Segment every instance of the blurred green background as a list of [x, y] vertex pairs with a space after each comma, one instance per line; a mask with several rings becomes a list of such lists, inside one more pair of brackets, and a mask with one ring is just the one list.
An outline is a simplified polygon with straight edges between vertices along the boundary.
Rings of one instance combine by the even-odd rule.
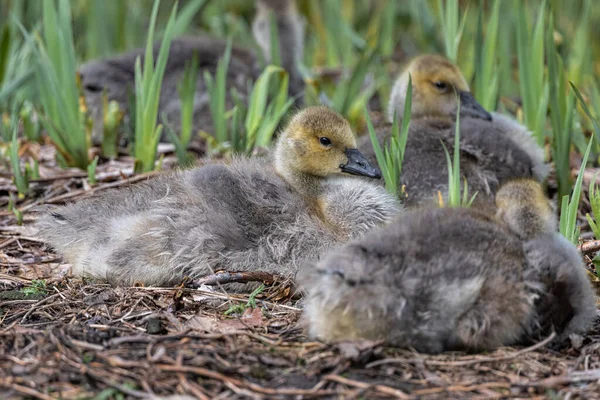
[[[578, 103], [570, 82], [578, 88], [594, 116], [600, 115], [600, 11], [594, 0], [560, 0], [538, 1], [504, 0], [297, 0], [298, 9], [307, 21], [304, 55], [301, 70], [308, 85], [303, 99], [306, 104], [314, 104], [325, 98], [360, 130], [364, 127], [366, 106], [373, 111], [385, 111], [394, 79], [411, 57], [424, 53], [444, 54], [460, 66], [478, 100], [486, 108], [512, 114], [531, 130], [555, 167], [554, 179], [562, 195], [570, 194], [576, 170], [593, 132], [593, 125]], [[58, 116], [67, 108], [80, 109], [83, 116], [57, 117], [50, 113], [44, 95], [69, 85], [76, 90], [76, 74], [65, 73], [85, 61], [111, 56], [145, 45], [154, 3], [150, 0], [106, 1], [102, 0], [0, 0], [0, 136], [4, 143], [0, 157], [19, 183], [19, 192], [26, 192], [27, 174], [36, 176], [35, 160], [21, 157], [24, 143], [34, 141], [64, 146], [59, 165], [86, 167], [91, 171], [111, 156], [95, 159], [89, 150], [90, 121], [85, 118], [86, 109], [71, 96], [67, 106], [54, 107]], [[256, 6], [254, 0], [179, 0], [174, 36], [206, 34], [231, 39], [234, 44], [256, 49], [250, 27]], [[158, 9], [155, 39], [162, 37], [175, 1], [162, 0]], [[73, 142], [61, 144], [56, 135], [45, 135], [54, 123], [72, 132]], [[230, 128], [244, 133], [248, 123], [234, 123], [237, 113], [227, 110], [212, 119], [223, 118]], [[231, 137], [207, 132], [203, 138], [218, 148], [219, 141], [232, 141]], [[73, 40], [74, 55], [69, 55], [69, 48], [52, 49], [51, 33], [60, 43]], [[593, 142], [589, 162], [594, 166], [600, 155], [600, 146]], [[59, 78], [53, 87], [49, 84], [44, 71], [54, 71]], [[275, 83], [270, 83], [270, 90], [264, 93], [270, 100], [278, 92]], [[40, 51], [49, 53], [49, 62], [40, 66]], [[54, 21], [53, 32], [46, 32], [45, 21]], [[277, 124], [264, 128], [268, 139]], [[154, 121], [150, 121], [149, 135], [155, 135]], [[282, 110], [283, 100], [272, 106]], [[52, 118], [71, 122], [61, 125]], [[115, 123], [126, 123], [115, 117]], [[68, 5], [68, 15], [62, 13]], [[246, 121], [253, 117], [244, 114]]]

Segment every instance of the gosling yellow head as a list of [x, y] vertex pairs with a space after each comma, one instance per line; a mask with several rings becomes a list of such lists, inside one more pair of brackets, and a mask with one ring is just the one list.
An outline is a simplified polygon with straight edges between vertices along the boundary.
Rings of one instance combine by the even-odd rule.
[[497, 216], [507, 224], [510, 230], [516, 234], [521, 238], [527, 240], [532, 239], [540, 235], [554, 233], [557, 228], [557, 219], [554, 211], [540, 184], [536, 181], [532, 179], [515, 179], [503, 184], [497, 193], [495, 201], [498, 209]]
[[[317, 106], [306, 108], [293, 117], [279, 139], [275, 151], [275, 165], [277, 172], [295, 187], [303, 186], [308, 187], [318, 185], [318, 181], [332, 175], [343, 174], [359, 175], [377, 179], [381, 178], [380, 170], [371, 165], [358, 150], [356, 139], [348, 122], [336, 112], [326, 107]], [[314, 181], [314, 185], [310, 185], [310, 181]]]
[[460, 100], [460, 115], [489, 120], [493, 119], [491, 114], [487, 111], [475, 100], [465, 79], [459, 68], [447, 59], [438, 55], [422, 55], [412, 60], [408, 67], [398, 79], [394, 85], [388, 110], [388, 118], [392, 121], [395, 112], [399, 117], [403, 113], [408, 85], [409, 75], [412, 79], [412, 118], [434, 117], [441, 118], [455, 118], [458, 103], [457, 96]]

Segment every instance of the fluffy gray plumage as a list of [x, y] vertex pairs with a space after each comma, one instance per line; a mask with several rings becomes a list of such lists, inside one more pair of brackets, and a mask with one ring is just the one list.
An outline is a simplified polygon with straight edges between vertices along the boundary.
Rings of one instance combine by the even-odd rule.
[[[506, 117], [493, 113], [493, 121], [470, 117], [461, 117], [460, 139], [461, 161], [460, 168], [462, 176], [467, 181], [470, 195], [478, 191], [474, 207], [486, 208], [493, 205], [494, 195], [502, 183], [513, 178], [534, 178], [540, 181], [546, 177], [549, 168], [543, 163], [543, 152], [522, 126]], [[404, 202], [407, 207], [435, 203], [438, 190], [446, 199], [448, 191], [448, 169], [443, 144], [452, 156], [454, 149], [455, 123], [449, 120], [430, 118], [419, 118], [411, 122], [400, 181], [406, 188], [408, 195]], [[359, 148], [369, 161], [376, 164], [377, 160], [369, 137], [362, 137], [359, 141]], [[378, 139], [381, 145], [387, 141], [391, 131], [391, 124], [385, 123], [376, 127]]]
[[[177, 86], [183, 77], [186, 64], [196, 53], [199, 65], [194, 104], [193, 131], [199, 130], [212, 131], [212, 120], [209, 108], [209, 97], [203, 77], [204, 70], [214, 75], [220, 58], [224, 55], [227, 41], [207, 36], [177, 38], [173, 40], [171, 46], [162, 86], [159, 107], [159, 119], [164, 114], [176, 133], [180, 129], [180, 101]], [[94, 130], [92, 138], [95, 143], [101, 143], [103, 132], [103, 94], [105, 90], [109, 100], [117, 100], [123, 110], [128, 110], [130, 94], [134, 93], [135, 79], [135, 59], [140, 56], [143, 65], [145, 49], [141, 48], [118, 56], [102, 60], [91, 61], [82, 65], [79, 70], [86, 102], [94, 121]], [[255, 39], [260, 43], [268, 42], [270, 38], [268, 17], [270, 9], [274, 9], [279, 31], [283, 67], [290, 71], [290, 94], [296, 95], [303, 89], [303, 81], [295, 65], [303, 53], [303, 25], [292, 0], [282, 0], [280, 6], [274, 7], [271, 1], [261, 0], [257, 2], [257, 12], [254, 22], [254, 26], [264, 26], [268, 29], [254, 29]], [[230, 96], [230, 90], [234, 88], [243, 99], [249, 96], [247, 82], [256, 80], [261, 72], [259, 59], [252, 51], [238, 46], [233, 46], [228, 72], [226, 98], [228, 108], [234, 107], [233, 100]], [[160, 42], [156, 42], [153, 49], [155, 59], [158, 54]], [[281, 7], [284, 3], [288, 7]]]
[[390, 344], [402, 347], [412, 347], [421, 352], [437, 353], [446, 350], [485, 350], [504, 345], [526, 343], [556, 329], [561, 337], [588, 329], [596, 313], [593, 295], [580, 258], [573, 246], [556, 233], [542, 234], [532, 240], [524, 242], [490, 217], [471, 209], [422, 209], [404, 213], [397, 220], [331, 252], [311, 271], [307, 269], [301, 280], [308, 292], [305, 308], [305, 316], [311, 336], [327, 341], [366, 339], [384, 339]]
[[[264, 271], [293, 277], [300, 262], [315, 260], [325, 251], [335, 245], [361, 235], [373, 227], [391, 220], [399, 210], [397, 200], [379, 186], [340, 172], [340, 160], [346, 160], [343, 150], [355, 142], [348, 125], [339, 115], [320, 107], [305, 109], [293, 119], [275, 147], [281, 170], [266, 160], [238, 158], [227, 164], [212, 164], [196, 169], [161, 176], [142, 184], [108, 192], [94, 198], [66, 206], [42, 216], [37, 225], [40, 237], [51, 245], [71, 263], [75, 274], [105, 278], [114, 283], [127, 285], [137, 281], [150, 285], [168, 285], [180, 281], [185, 276], [197, 278], [218, 270], [239, 271]], [[299, 166], [314, 159], [314, 152], [323, 152], [326, 161], [314, 167]], [[332, 144], [327, 147], [319, 144], [319, 136], [330, 136]], [[298, 170], [303, 168], [319, 168], [320, 177]], [[294, 176], [298, 178], [292, 185], [281, 176]]]

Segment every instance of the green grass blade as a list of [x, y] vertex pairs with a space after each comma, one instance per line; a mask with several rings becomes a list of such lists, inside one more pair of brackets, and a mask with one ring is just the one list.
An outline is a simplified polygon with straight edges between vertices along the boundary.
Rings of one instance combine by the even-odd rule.
[[270, 35], [270, 64], [277, 66], [282, 66], [281, 51], [279, 39], [279, 33], [276, 19], [274, 14], [272, 11], [269, 13]]
[[23, 197], [28, 193], [29, 185], [26, 174], [24, 174], [21, 168], [18, 154], [19, 146], [17, 137], [18, 131], [18, 116], [14, 112], [12, 118], [13, 120], [12, 125], [12, 138], [10, 148], [10, 162], [12, 169], [14, 182], [19, 194], [19, 197]]
[[155, 166], [157, 146], [162, 132], [162, 126], [157, 124], [158, 111], [162, 82], [165, 71], [171, 43], [173, 35], [177, 12], [177, 3], [175, 3], [171, 11], [160, 46], [157, 59], [155, 65], [153, 50], [154, 34], [158, 9], [161, 0], [155, 0], [152, 12], [151, 21], [148, 31], [144, 59], [144, 68], [142, 72], [140, 58], [136, 60], [135, 70], [136, 102], [136, 111], [135, 116], [136, 120], [134, 150], [136, 172], [145, 172], [152, 171]]
[[179, 12], [175, 22], [173, 32], [173, 36], [176, 37], [181, 35], [185, 33], [191, 24], [194, 18], [206, 4], [207, 0], [192, 0], [187, 2], [180, 12]]
[[[594, 141], [592, 137], [588, 144], [573, 191], [570, 201], [567, 196], [563, 196], [563, 203], [561, 209], [561, 213], [560, 224], [561, 232], [567, 239], [576, 244], [579, 238], [579, 230], [576, 225], [578, 208], [580, 199], [584, 173], [587, 162]], [[573, 93], [578, 100], [584, 112], [593, 123], [596, 140], [600, 139], [600, 128], [596, 119], [591, 114], [579, 91], [573, 83], [570, 83]]]

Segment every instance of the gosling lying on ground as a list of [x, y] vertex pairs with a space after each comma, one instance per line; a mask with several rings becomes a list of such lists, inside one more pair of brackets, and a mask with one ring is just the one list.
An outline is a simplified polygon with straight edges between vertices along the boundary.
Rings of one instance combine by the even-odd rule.
[[[413, 60], [394, 85], [389, 106], [389, 119], [393, 120], [394, 111], [400, 118], [403, 113], [409, 74], [412, 78], [412, 117], [400, 182], [406, 186], [408, 197], [404, 200], [407, 206], [423, 205], [435, 201], [438, 190], [447, 198], [448, 186], [447, 162], [442, 142], [453, 154], [457, 103], [456, 94], [460, 99], [461, 173], [466, 180], [471, 194], [478, 192], [474, 207], [493, 207], [494, 195], [500, 184], [509, 179], [521, 177], [531, 177], [540, 181], [546, 177], [549, 168], [543, 163], [544, 155], [526, 129], [510, 118], [496, 113], [490, 114], [479, 105], [470, 92], [465, 79], [457, 66], [441, 56], [425, 55]], [[376, 159], [368, 134], [360, 140], [359, 147], [368, 160], [375, 165]], [[382, 145], [390, 135], [391, 127], [389, 122], [375, 127], [379, 141]]]
[[[498, 193], [501, 221], [475, 210], [442, 208], [413, 210], [402, 214], [397, 220], [327, 254], [312, 271], [304, 268], [300, 281], [308, 292], [304, 311], [310, 336], [327, 341], [366, 339], [383, 339], [392, 345], [413, 348], [422, 352], [436, 353], [448, 350], [490, 350], [503, 345], [522, 344], [549, 334], [554, 328], [562, 339], [572, 333], [583, 333], [589, 328], [596, 314], [593, 292], [586, 278], [584, 267], [575, 247], [555, 231], [556, 221], [538, 183], [531, 180], [518, 180], [505, 185]], [[522, 196], [526, 191], [535, 195]]]
[[169, 285], [179, 282], [186, 276], [198, 278], [218, 270], [237, 271], [263, 271], [293, 277], [298, 264], [306, 260], [316, 261], [322, 253], [337, 244], [362, 235], [373, 227], [391, 220], [399, 210], [398, 201], [380, 186], [350, 175], [380, 178], [380, 171], [370, 165], [356, 149], [356, 141], [347, 121], [333, 111], [323, 107], [311, 107], [300, 112], [292, 119], [275, 146], [274, 165], [265, 160], [238, 158], [229, 165], [217, 164], [159, 177], [143, 184], [104, 193], [98, 197], [66, 206], [42, 216], [37, 225], [40, 237], [50, 244], [72, 264], [74, 274], [103, 278], [121, 286], [141, 282], [147, 285]]
[[[201, 129], [212, 133], [212, 120], [209, 108], [210, 99], [203, 78], [204, 70], [214, 75], [219, 61], [225, 53], [227, 41], [207, 36], [177, 38], [173, 40], [171, 46], [162, 86], [159, 105], [159, 118], [164, 113], [176, 133], [180, 129], [180, 98], [176, 87], [182, 79], [186, 64], [197, 53], [199, 65], [194, 104], [194, 114], [193, 123], [194, 131]], [[129, 96], [135, 90], [135, 59], [140, 56], [143, 65], [144, 53], [145, 49], [141, 48], [112, 58], [92, 61], [82, 65], [79, 70], [85, 99], [94, 121], [93, 141], [98, 144], [102, 142], [103, 112], [103, 93], [107, 92], [108, 100], [117, 100], [123, 110], [128, 110]], [[270, 47], [264, 43], [270, 43], [269, 12], [273, 11], [278, 28], [282, 59], [282, 65], [290, 74], [290, 95], [296, 95], [303, 90], [303, 80], [296, 66], [303, 56], [304, 22], [297, 10], [294, 0], [257, 0], [257, 11], [253, 24], [254, 37], [265, 51], [264, 57], [268, 60], [270, 56]], [[261, 72], [259, 60], [253, 52], [238, 46], [233, 46], [227, 74], [226, 92], [227, 108], [234, 107], [230, 92], [234, 87], [243, 99], [247, 96], [247, 83], [257, 79]], [[160, 41], [154, 45], [154, 57], [158, 55]]]

